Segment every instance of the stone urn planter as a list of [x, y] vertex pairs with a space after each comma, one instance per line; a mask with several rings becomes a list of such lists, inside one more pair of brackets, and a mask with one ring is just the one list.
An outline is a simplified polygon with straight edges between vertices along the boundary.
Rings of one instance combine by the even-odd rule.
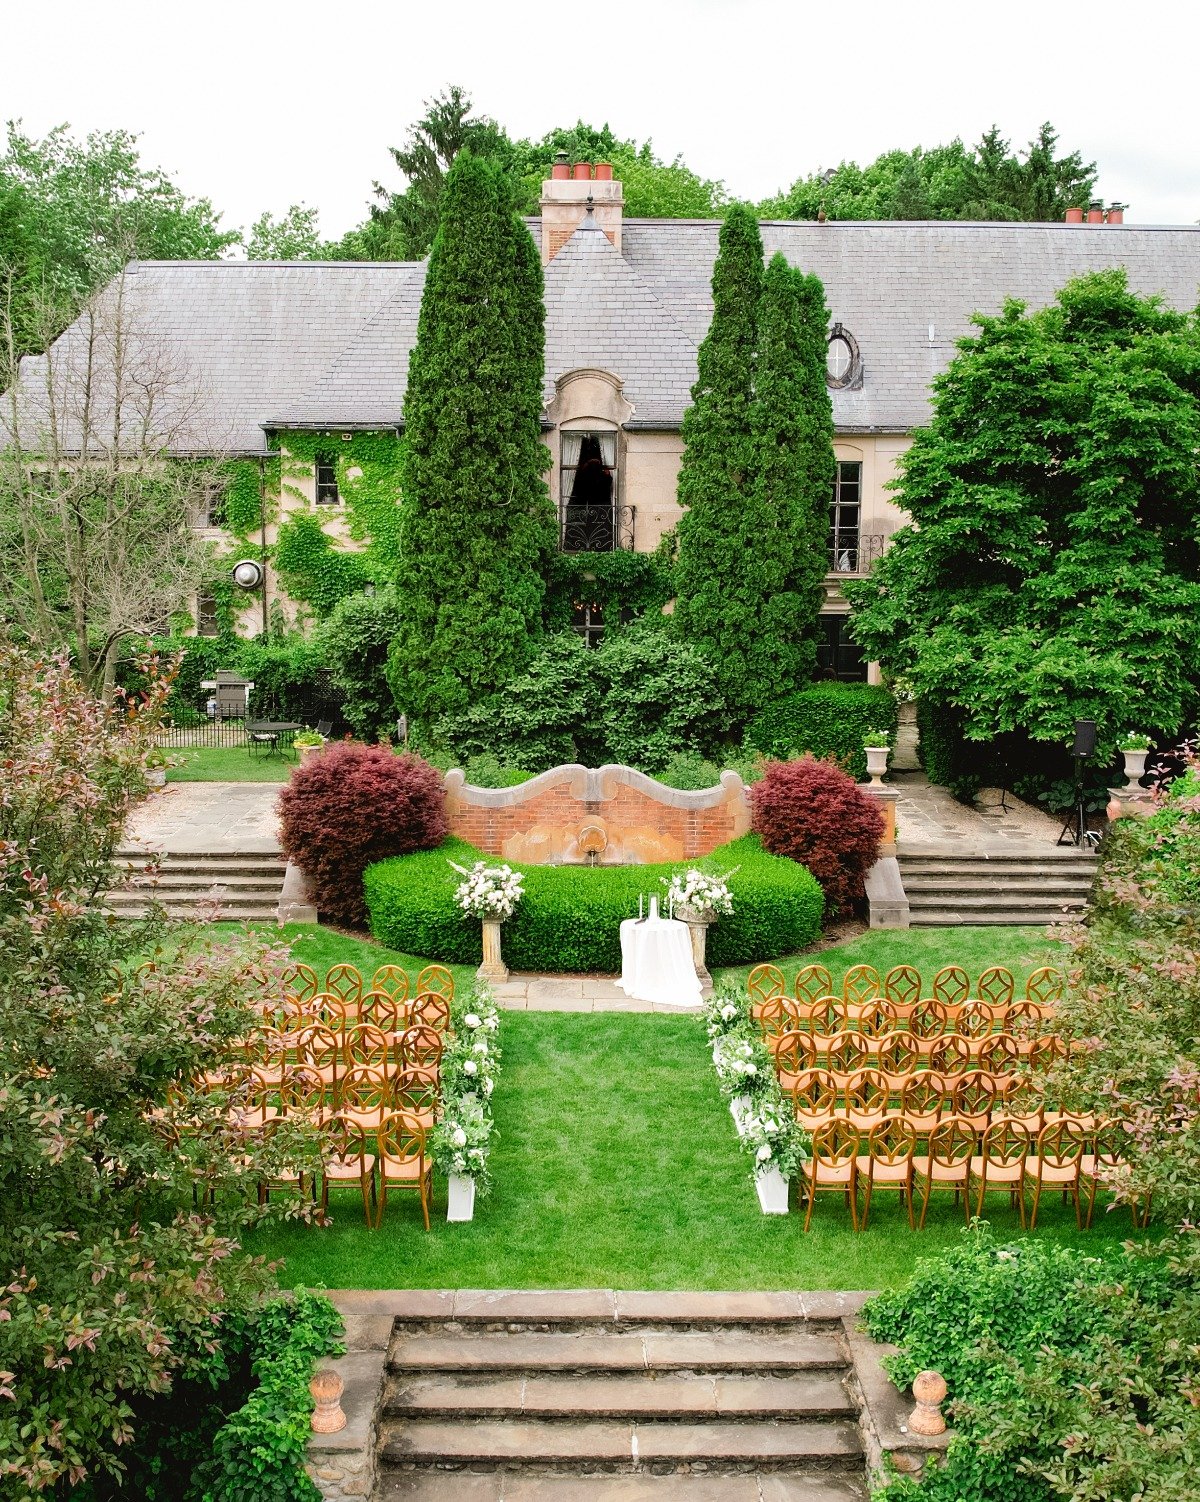
[[147, 768], [144, 773], [148, 787], [152, 789], [163, 789], [166, 784], [166, 768]]
[[506, 983], [510, 972], [503, 961], [501, 949], [501, 932], [502, 920], [494, 918], [483, 918], [482, 923], [482, 962], [476, 973], [478, 979], [494, 985]]
[[702, 996], [712, 995], [713, 981], [706, 964], [706, 945], [707, 929], [715, 919], [715, 913], [709, 909], [695, 909], [680, 905], [676, 910], [676, 916], [688, 926], [694, 967], [701, 984]]
[[467, 1222], [473, 1220], [476, 1185], [474, 1176], [450, 1174], [448, 1178], [448, 1195], [447, 1222]]
[[887, 772], [890, 753], [890, 746], [864, 746], [868, 775], [871, 785], [881, 786], [883, 777]]
[[1145, 774], [1147, 760], [1150, 753], [1147, 748], [1121, 748], [1124, 764], [1125, 773], [1131, 784], [1137, 785]]
[[324, 748], [318, 745], [303, 744], [296, 747], [299, 759], [299, 763], [302, 764], [310, 758], [319, 755]]
[[762, 1213], [769, 1215], [787, 1215], [790, 1180], [773, 1166], [755, 1173], [755, 1185]]

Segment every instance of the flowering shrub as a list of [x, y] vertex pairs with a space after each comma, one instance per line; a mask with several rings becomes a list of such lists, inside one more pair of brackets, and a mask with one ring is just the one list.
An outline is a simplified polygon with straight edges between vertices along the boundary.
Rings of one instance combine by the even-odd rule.
[[864, 895], [866, 874], [877, 858], [886, 822], [875, 800], [858, 789], [849, 775], [831, 763], [806, 757], [791, 762], [768, 762], [762, 780], [751, 788], [753, 827], [770, 853], [790, 857], [806, 866], [824, 890], [827, 914], [846, 912]]
[[441, 1067], [442, 1117], [432, 1134], [431, 1145], [435, 1164], [442, 1173], [473, 1177], [481, 1195], [490, 1188], [489, 1153], [495, 1130], [491, 1105], [501, 1054], [498, 1042], [499, 1014], [486, 987], [478, 983], [452, 1002], [452, 1026], [454, 1035], [443, 1054]]
[[681, 908], [702, 914], [733, 914], [733, 900], [726, 878], [712, 877], [694, 868], [689, 868], [686, 872], [675, 874], [669, 882], [663, 877], [663, 884], [668, 886], [668, 896], [675, 909]]
[[449, 828], [440, 773], [416, 755], [397, 755], [388, 748], [347, 742], [335, 744], [296, 767], [280, 795], [281, 842], [285, 855], [303, 869], [321, 917], [365, 928], [368, 916], [363, 896], [363, 874], [368, 865], [388, 857], [433, 849], [446, 837]]
[[523, 876], [508, 865], [491, 866], [480, 860], [468, 869], [451, 862], [452, 867], [466, 878], [456, 887], [455, 900], [465, 916], [482, 919], [504, 920], [512, 916], [523, 894]]

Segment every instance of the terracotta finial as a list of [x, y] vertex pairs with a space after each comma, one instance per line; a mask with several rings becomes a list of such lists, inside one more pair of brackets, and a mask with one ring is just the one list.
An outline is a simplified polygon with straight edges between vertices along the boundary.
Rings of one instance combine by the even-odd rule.
[[945, 1432], [946, 1422], [940, 1411], [940, 1406], [947, 1396], [947, 1385], [943, 1377], [935, 1371], [927, 1370], [918, 1374], [912, 1384], [915, 1406], [908, 1422], [909, 1432], [925, 1436], [936, 1436]]
[[331, 1369], [324, 1369], [317, 1372], [310, 1381], [309, 1388], [315, 1404], [311, 1422], [312, 1432], [319, 1434], [330, 1434], [338, 1432], [346, 1426], [347, 1418], [340, 1404], [344, 1383], [340, 1375]]

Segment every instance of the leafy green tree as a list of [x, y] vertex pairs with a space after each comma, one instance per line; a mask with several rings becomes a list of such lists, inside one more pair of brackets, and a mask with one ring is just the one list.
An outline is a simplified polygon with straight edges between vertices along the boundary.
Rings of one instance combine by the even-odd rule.
[[1096, 164], [1085, 163], [1079, 151], [1056, 157], [1058, 137], [1049, 123], [1044, 124], [1021, 158], [993, 125], [972, 151], [957, 138], [945, 146], [889, 151], [861, 169], [855, 162], [842, 162], [837, 168], [796, 180], [790, 188], [759, 205], [762, 216], [814, 220], [823, 211], [829, 219], [968, 220], [1061, 221], [1066, 208], [1087, 203], [1095, 192]]
[[537, 214], [542, 181], [549, 176], [557, 152], [565, 151], [571, 163], [606, 161], [613, 165], [615, 177], [622, 182], [625, 216], [633, 218], [709, 218], [723, 215], [727, 200], [723, 183], [702, 178], [687, 166], [679, 155], [669, 163], [655, 155], [651, 142], [640, 143], [617, 138], [607, 124], [598, 129], [579, 120], [574, 127], [556, 127], [536, 143], [519, 142], [517, 198], [522, 213]]
[[377, 202], [371, 205], [369, 219], [342, 243], [352, 259], [415, 260], [428, 255], [438, 228], [441, 198], [450, 166], [464, 147], [480, 158], [495, 159], [508, 168], [514, 164], [514, 149], [503, 129], [487, 117], [474, 115], [472, 100], [463, 88], [455, 84], [426, 104], [426, 114], [412, 125], [405, 145], [388, 148], [398, 169], [406, 178], [406, 187], [398, 194], [378, 183], [374, 184]]
[[347, 693], [342, 710], [357, 736], [366, 740], [394, 730], [397, 713], [387, 679], [387, 662], [391, 643], [399, 630], [403, 611], [393, 590], [385, 589], [375, 594], [357, 593], [341, 599], [318, 629], [316, 643], [337, 685]]
[[933, 419], [901, 461], [898, 500], [911, 517], [869, 579], [851, 588], [854, 638], [891, 672], [908, 674], [921, 700], [950, 706], [967, 741], [986, 742], [1008, 734], [1023, 743], [1069, 743], [1076, 716], [1096, 719], [1102, 755], [1126, 730], [1173, 734], [1195, 709], [1200, 678], [1200, 525], [1196, 457], [1200, 449], [1200, 362], [1195, 315], [1181, 315], [1130, 291], [1123, 268], [1076, 278], [1045, 310], [1032, 313], [1011, 300], [999, 317], [985, 317], [934, 387]]
[[317, 209], [300, 204], [292, 204], [285, 213], [277, 218], [269, 212], [264, 212], [251, 227], [246, 246], [247, 259], [252, 260], [305, 260], [322, 259], [324, 249], [319, 233], [319, 213]]
[[755, 510], [755, 447], [752, 430], [756, 346], [763, 278], [762, 245], [757, 219], [747, 206], [734, 205], [722, 226], [713, 277], [713, 317], [698, 354], [698, 375], [683, 423], [684, 449], [677, 494], [685, 512], [678, 525], [675, 622], [679, 635], [708, 657], [718, 672], [721, 691], [731, 706], [748, 707], [754, 686], [747, 684], [747, 636], [753, 631], [759, 600], [749, 618], [743, 618], [758, 570], [744, 558], [748, 550], [757, 558], [758, 543]]
[[463, 151], [448, 174], [438, 234], [430, 257], [404, 407], [405, 441], [402, 481], [403, 549], [396, 582], [405, 609], [388, 670], [397, 704], [424, 727], [496, 690], [523, 668], [536, 649], [541, 630], [547, 560], [556, 546], [556, 525], [544, 477], [548, 460], [540, 435], [545, 320], [539, 255], [525, 226], [513, 215], [500, 173], [487, 161]]
[[19, 122], [9, 122], [6, 150], [0, 160], [0, 285], [8, 286], [14, 325], [22, 353], [42, 348], [71, 320], [83, 300], [132, 259], [214, 259], [240, 240], [239, 232], [222, 230], [210, 200], [188, 198], [163, 170], [142, 164], [135, 136], [122, 130], [90, 134], [82, 143], [70, 135], [68, 126], [58, 126], [40, 141], [23, 132]]

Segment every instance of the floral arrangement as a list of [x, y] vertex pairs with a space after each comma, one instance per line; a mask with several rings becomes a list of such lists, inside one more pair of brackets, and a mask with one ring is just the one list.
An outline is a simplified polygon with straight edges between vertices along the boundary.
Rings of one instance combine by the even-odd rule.
[[722, 1093], [727, 1097], [743, 1095], [754, 1096], [761, 1093], [775, 1076], [770, 1056], [761, 1041], [743, 1030], [720, 1036], [713, 1045], [713, 1060]]
[[742, 1115], [739, 1122], [741, 1147], [752, 1158], [752, 1176], [774, 1168], [787, 1178], [793, 1177], [800, 1165], [808, 1160], [808, 1136], [795, 1120], [788, 1102], [784, 1098], [777, 1082], [772, 1076], [773, 1090], [767, 1092], [756, 1108]]
[[451, 862], [451, 866], [465, 878], [456, 889], [455, 900], [465, 916], [482, 919], [504, 920], [512, 916], [524, 892], [522, 875], [507, 865], [491, 866], [481, 860], [468, 869]]
[[889, 732], [885, 731], [872, 729], [865, 732], [863, 738], [863, 748], [875, 748], [890, 747], [892, 738]]
[[732, 894], [727, 883], [733, 871], [720, 878], [709, 876], [697, 869], [692, 868], [683, 873], [675, 873], [670, 879], [662, 878], [663, 882], [668, 888], [668, 897], [674, 908], [709, 914], [731, 914], [733, 910]]
[[491, 1104], [501, 1056], [498, 1040], [499, 1014], [486, 986], [477, 983], [451, 1004], [451, 1025], [453, 1032], [441, 1059], [442, 1117], [430, 1137], [435, 1166], [444, 1174], [473, 1177], [478, 1193], [486, 1193], [490, 1183], [488, 1162], [490, 1147], [495, 1131]]
[[1140, 751], [1149, 751], [1153, 743], [1147, 735], [1136, 733], [1130, 733], [1119, 736], [1119, 748], [1123, 750]]
[[741, 996], [727, 984], [714, 990], [704, 1003], [704, 1021], [708, 1038], [713, 1041], [727, 1034], [743, 1029], [747, 1016], [746, 1006]]

